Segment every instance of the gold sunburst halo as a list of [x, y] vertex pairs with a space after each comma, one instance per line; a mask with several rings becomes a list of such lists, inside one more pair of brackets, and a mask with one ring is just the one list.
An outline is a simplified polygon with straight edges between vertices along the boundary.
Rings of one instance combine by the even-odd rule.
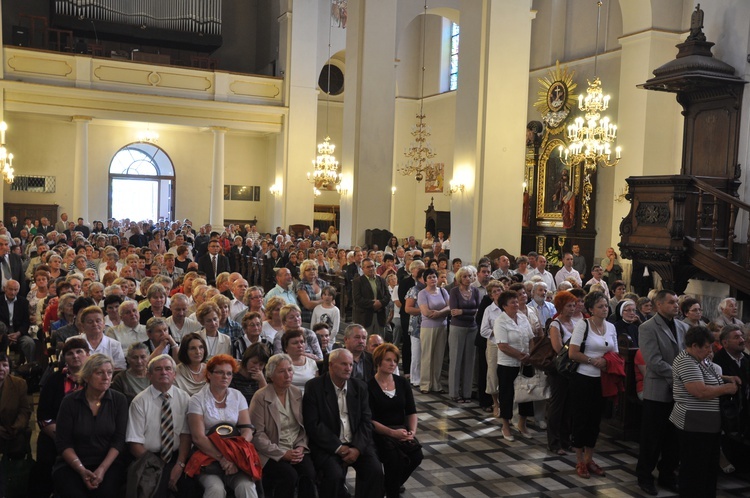
[[555, 134], [562, 130], [566, 118], [576, 103], [577, 97], [573, 92], [577, 86], [573, 79], [575, 71], [569, 70], [567, 66], [561, 67], [558, 60], [554, 69], [549, 70], [547, 76], [538, 79], [541, 88], [538, 92], [538, 99], [534, 106], [541, 114], [550, 134]]

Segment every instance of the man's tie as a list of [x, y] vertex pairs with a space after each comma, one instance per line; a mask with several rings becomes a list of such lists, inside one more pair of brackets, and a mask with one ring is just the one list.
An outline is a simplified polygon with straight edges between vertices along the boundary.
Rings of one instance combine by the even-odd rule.
[[213, 267], [214, 279], [217, 275], [217, 256], [213, 255], [212, 258], [212, 265]]
[[162, 397], [161, 420], [160, 432], [161, 448], [160, 454], [163, 461], [166, 463], [171, 460], [174, 449], [174, 431], [172, 411], [169, 401], [170, 397], [168, 393], [162, 393], [160, 396]]
[[8, 258], [8, 255], [5, 255], [2, 260], [2, 265], [3, 277], [4, 275], [6, 281], [12, 279], [12, 274], [11, 269]]

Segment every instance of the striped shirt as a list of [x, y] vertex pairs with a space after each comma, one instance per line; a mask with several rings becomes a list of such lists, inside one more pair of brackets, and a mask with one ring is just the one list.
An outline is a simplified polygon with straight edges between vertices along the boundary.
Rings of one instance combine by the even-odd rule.
[[685, 430], [685, 420], [687, 412], [719, 412], [719, 398], [701, 400], [689, 394], [684, 384], [695, 382], [699, 382], [709, 386], [717, 386], [723, 384], [723, 382], [711, 365], [704, 362], [700, 362], [683, 350], [677, 355], [672, 365], [674, 406], [669, 420], [679, 429]]

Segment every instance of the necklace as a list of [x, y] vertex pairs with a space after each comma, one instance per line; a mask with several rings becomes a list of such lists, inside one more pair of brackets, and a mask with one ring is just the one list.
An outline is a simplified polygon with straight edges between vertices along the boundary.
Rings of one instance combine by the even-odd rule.
[[[382, 379], [377, 379], [378, 383], [382, 390], [387, 390], [391, 390], [396, 387], [395, 386], [392, 375], [389, 375], [385, 380], [385, 381], [380, 380]], [[394, 386], [390, 388], [392, 389], [389, 389], [389, 386]]]
[[202, 362], [197, 372], [193, 371], [188, 365], [187, 367], [191, 374], [196, 375], [200, 375], [202, 372], [205, 365]]
[[215, 399], [214, 400], [215, 404], [220, 405], [225, 403], [228, 397], [228, 390], [227, 390], [223, 399], [219, 401]]
[[596, 334], [600, 336], [603, 336], [604, 334], [594, 322], [593, 320], [590, 320], [591, 325]]

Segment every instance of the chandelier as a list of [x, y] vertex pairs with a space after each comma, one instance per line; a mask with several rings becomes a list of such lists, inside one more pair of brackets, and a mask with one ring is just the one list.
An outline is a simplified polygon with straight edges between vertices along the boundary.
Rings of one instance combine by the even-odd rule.
[[[597, 27], [594, 66], [595, 77], [593, 81], [588, 81], [586, 96], [579, 95], [579, 109], [584, 113], [584, 117], [578, 117], [567, 129], [568, 148], [559, 147], [560, 158], [567, 165], [584, 163], [586, 170], [594, 170], [598, 166], [611, 167], [617, 165], [621, 157], [621, 147], [614, 147], [618, 127], [606, 117], [601, 118], [601, 112], [606, 111], [609, 105], [610, 96], [603, 93], [601, 81], [597, 75], [598, 46], [600, 22], [600, 16], [602, 1], [598, 0]], [[611, 157], [614, 148], [614, 158]]]
[[416, 116], [417, 122], [411, 129], [412, 140], [409, 147], [405, 148], [404, 155], [407, 159], [406, 163], [397, 169], [400, 174], [406, 176], [414, 176], [417, 182], [421, 182], [424, 178], [425, 174], [429, 174], [434, 168], [431, 159], [437, 156], [428, 138], [431, 134], [429, 126], [425, 122], [424, 106], [425, 52], [425, 40], [427, 5], [425, 0], [422, 27], [422, 49], [421, 58], [422, 62], [421, 75], [420, 100], [419, 111]]
[[3, 121], [0, 124], [0, 165], [2, 169], [2, 176], [6, 183], [12, 184], [14, 180], [14, 169], [12, 166], [13, 158], [14, 158], [13, 154], [8, 151], [5, 144], [5, 133], [8, 128], [7, 124]]
[[339, 164], [334, 155], [335, 145], [330, 143], [330, 137], [328, 133], [329, 115], [331, 84], [331, 37], [332, 23], [329, 21], [328, 48], [327, 78], [326, 99], [326, 137], [323, 143], [317, 144], [317, 155], [313, 162], [313, 173], [307, 172], [307, 180], [312, 183], [314, 188], [315, 197], [319, 197], [321, 189], [328, 190], [332, 187], [338, 187], [343, 177], [339, 171]]

